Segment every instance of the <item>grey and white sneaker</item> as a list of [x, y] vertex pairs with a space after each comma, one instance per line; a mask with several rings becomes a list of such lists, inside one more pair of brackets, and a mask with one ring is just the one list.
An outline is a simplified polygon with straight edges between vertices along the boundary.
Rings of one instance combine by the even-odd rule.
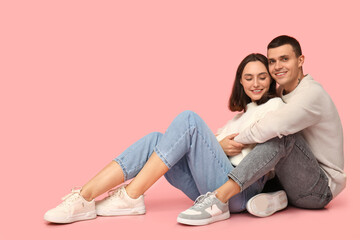
[[102, 200], [96, 202], [96, 209], [97, 215], [106, 216], [111, 216], [132, 215], [136, 215], [145, 214], [146, 211], [144, 201], [144, 196], [142, 195], [136, 199], [131, 198], [127, 193], [125, 189], [126, 185], [123, 185], [115, 189], [109, 191], [109, 196]]
[[73, 188], [70, 194], [62, 198], [63, 202], [55, 208], [50, 210], [45, 213], [44, 218], [47, 221], [55, 223], [69, 223], [77, 221], [93, 219], [96, 218], [95, 202], [94, 200], [90, 201], [86, 201], [80, 194], [81, 188]]
[[230, 215], [228, 203], [222, 203], [216, 196], [216, 192], [209, 192], [204, 195], [199, 196], [196, 200], [193, 206], [186, 210], [182, 212], [178, 215], [177, 222], [188, 225], [204, 225], [223, 220], [228, 219]]
[[258, 217], [267, 217], [287, 207], [288, 203], [287, 197], [285, 191], [281, 190], [276, 192], [270, 193], [261, 193], [256, 195], [249, 200], [246, 205], [247, 211], [251, 214]]

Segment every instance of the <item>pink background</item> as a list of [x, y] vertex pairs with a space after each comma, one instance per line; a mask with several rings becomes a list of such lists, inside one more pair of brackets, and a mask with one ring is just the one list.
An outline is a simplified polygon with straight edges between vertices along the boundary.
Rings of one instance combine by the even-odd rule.
[[[174, 239], [195, 238], [272, 239], [359, 239], [358, 223], [359, 207], [359, 163], [356, 149], [359, 117], [356, 99], [359, 93], [359, 7], [356, 0], [328, 1], [192, 1], [14, 1], [0, 2], [0, 43], [1, 164], [1, 214], [0, 239], [18, 239], [33, 236], [39, 239], [59, 239], [80, 237], [84, 239], [114, 238], [119, 239], [139, 238]], [[214, 132], [234, 115], [227, 110], [227, 103], [236, 69], [241, 59], [251, 52], [266, 53], [266, 44], [279, 34], [292, 35], [300, 41], [305, 57], [304, 73], [310, 73], [329, 92], [338, 108], [344, 128], [346, 169], [348, 180], [347, 189], [324, 210], [312, 211], [292, 208], [263, 219], [244, 214], [232, 215], [230, 220], [203, 227], [185, 227], [176, 223], [177, 214], [193, 203], [162, 179], [146, 193], [147, 214], [139, 217], [99, 218], [95, 220], [66, 225], [48, 225], [42, 218], [45, 211], [57, 205], [72, 187], [81, 185], [134, 141], [153, 131], [164, 131], [176, 115], [185, 109], [193, 110], [203, 117]]]

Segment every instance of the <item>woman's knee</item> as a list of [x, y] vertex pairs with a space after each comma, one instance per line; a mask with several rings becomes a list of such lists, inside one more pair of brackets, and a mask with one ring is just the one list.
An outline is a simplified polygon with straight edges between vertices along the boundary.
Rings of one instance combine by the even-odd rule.
[[147, 135], [149, 138], [158, 140], [161, 139], [162, 135], [163, 137], [163, 133], [159, 132], [152, 132]]
[[199, 117], [194, 111], [188, 110], [186, 110], [182, 112], [177, 116], [186, 118], [193, 117]]

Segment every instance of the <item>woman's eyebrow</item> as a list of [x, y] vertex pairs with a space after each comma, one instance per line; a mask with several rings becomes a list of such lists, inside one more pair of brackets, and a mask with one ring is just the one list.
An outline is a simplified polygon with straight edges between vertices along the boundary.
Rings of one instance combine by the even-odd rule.
[[249, 73], [245, 73], [244, 76], [253, 76], [253, 75]]

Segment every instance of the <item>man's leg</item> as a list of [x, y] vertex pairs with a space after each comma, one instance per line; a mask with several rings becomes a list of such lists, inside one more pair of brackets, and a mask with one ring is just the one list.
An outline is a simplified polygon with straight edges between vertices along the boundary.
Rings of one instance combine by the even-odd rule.
[[275, 138], [261, 144], [258, 144], [229, 175], [240, 187], [242, 191], [252, 184], [261, 176], [275, 168], [275, 172], [287, 195], [291, 204], [297, 207], [306, 208], [324, 208], [332, 198], [331, 192], [328, 186], [328, 180], [301, 134], [295, 134], [280, 138]]
[[[288, 147], [287, 156], [279, 161], [275, 168], [276, 175], [286, 192], [290, 203], [294, 206], [302, 208], [315, 209], [319, 209], [325, 207], [332, 199], [332, 194], [328, 184], [328, 179], [324, 172], [321, 168], [316, 158], [313, 154], [305, 140], [301, 134], [298, 134], [287, 137]], [[292, 147], [291, 150], [288, 148]]]

